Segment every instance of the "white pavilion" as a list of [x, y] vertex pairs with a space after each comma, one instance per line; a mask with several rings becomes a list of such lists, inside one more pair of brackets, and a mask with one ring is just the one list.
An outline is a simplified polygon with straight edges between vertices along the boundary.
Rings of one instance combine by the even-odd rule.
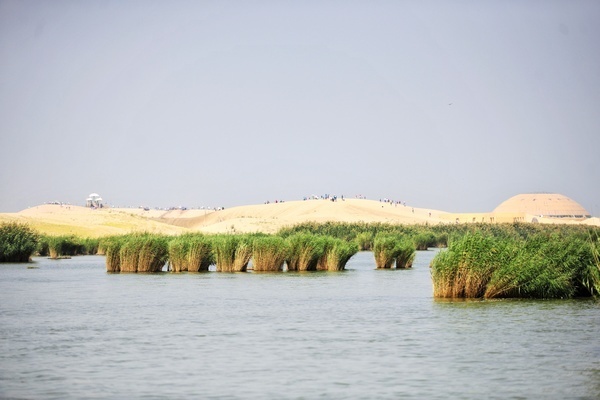
[[86, 200], [86, 207], [96, 208], [101, 207], [103, 207], [103, 200], [100, 196], [100, 195], [96, 193], [91, 193]]

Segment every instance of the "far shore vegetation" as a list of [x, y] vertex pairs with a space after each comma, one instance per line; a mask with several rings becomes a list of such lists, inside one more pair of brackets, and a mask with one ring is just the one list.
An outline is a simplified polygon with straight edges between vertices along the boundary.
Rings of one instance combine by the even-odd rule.
[[359, 251], [372, 251], [376, 269], [410, 269], [417, 251], [435, 247], [447, 248], [440, 251], [431, 263], [434, 298], [564, 298], [600, 296], [600, 228], [575, 225], [548, 225], [525, 223], [501, 224], [470, 224], [414, 226], [373, 223], [305, 223], [285, 228], [273, 235], [261, 234], [230, 234], [210, 235], [191, 233], [174, 236], [146, 233], [137, 233], [99, 238], [84, 238], [71, 235], [53, 236], [39, 234], [27, 225], [11, 222], [0, 224], [0, 262], [29, 262], [34, 255], [56, 258], [96, 254], [105, 255], [107, 272], [152, 273], [164, 271], [196, 273], [208, 271], [212, 265], [217, 272], [244, 272], [250, 269], [259, 272], [343, 271], [351, 257]]

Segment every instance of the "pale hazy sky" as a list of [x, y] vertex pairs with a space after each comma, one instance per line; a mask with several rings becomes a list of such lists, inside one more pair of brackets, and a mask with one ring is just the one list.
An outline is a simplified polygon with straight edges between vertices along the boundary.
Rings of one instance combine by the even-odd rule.
[[527, 192], [558, 192], [573, 198], [595, 215], [600, 215], [600, 1], [204, 1], [0, 1], [0, 212], [11, 212], [53, 200], [82, 204], [90, 192], [98, 192], [110, 204], [125, 206], [230, 206], [262, 203], [267, 200], [298, 200], [311, 194], [363, 195], [370, 199], [389, 198], [415, 206], [458, 212], [486, 212], [510, 196]]

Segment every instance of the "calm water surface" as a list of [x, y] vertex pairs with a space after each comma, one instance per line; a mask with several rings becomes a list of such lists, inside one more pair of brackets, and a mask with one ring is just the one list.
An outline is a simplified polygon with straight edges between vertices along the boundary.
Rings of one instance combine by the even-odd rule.
[[592, 300], [546, 301], [489, 301], [456, 302], [434, 301], [428, 265], [436, 251], [419, 252], [413, 270], [375, 271], [372, 253], [359, 253], [350, 261], [347, 271], [336, 273], [225, 273], [136, 275], [105, 273], [104, 257], [84, 257], [55, 261], [36, 257], [34, 264], [0, 264], [0, 398], [47, 399], [139, 398], [278, 399], [350, 398], [465, 399], [499, 398], [532, 399], [600, 399], [600, 303]]

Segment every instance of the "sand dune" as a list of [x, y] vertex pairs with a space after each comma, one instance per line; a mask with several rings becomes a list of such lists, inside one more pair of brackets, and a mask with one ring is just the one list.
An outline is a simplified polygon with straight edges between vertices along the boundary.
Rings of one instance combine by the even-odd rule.
[[439, 215], [443, 213], [435, 210], [420, 209], [376, 201], [349, 199], [344, 201], [314, 200], [286, 202], [282, 203], [244, 206], [227, 209], [200, 216], [184, 216], [167, 222], [202, 232], [222, 232], [226, 231], [245, 232], [260, 232], [273, 233], [283, 227], [308, 221], [323, 222], [329, 221], [346, 222], [380, 222], [396, 224], [409, 224], [440, 223]]
[[170, 234], [177, 234], [188, 231], [184, 228], [156, 221], [135, 213], [130, 210], [125, 211], [116, 209], [93, 209], [75, 206], [43, 205], [26, 209], [18, 213], [0, 214], [0, 222], [7, 221], [15, 221], [24, 222], [43, 233], [56, 235], [71, 234], [90, 237], [96, 237], [142, 231]]
[[[241, 206], [218, 211], [206, 210], [174, 210], [170, 211], [117, 208], [93, 209], [75, 206], [45, 205], [30, 208], [17, 213], [8, 213], [0, 214], [0, 221], [19, 221], [28, 223], [41, 232], [49, 234], [72, 234], [94, 237], [143, 231], [170, 234], [198, 231], [208, 233], [241, 233], [256, 232], [273, 233], [284, 227], [308, 221], [321, 222], [375, 222], [395, 224], [444, 224], [460, 222], [500, 222], [531, 221], [533, 216], [522, 214], [500, 214], [486, 213], [456, 214], [439, 211], [370, 200], [356, 199], [347, 199], [343, 201], [338, 199], [335, 203], [329, 200], [313, 200]], [[570, 223], [600, 226], [600, 218], [591, 218], [583, 221], [561, 220], [546, 218], [536, 218], [541, 223]]]

